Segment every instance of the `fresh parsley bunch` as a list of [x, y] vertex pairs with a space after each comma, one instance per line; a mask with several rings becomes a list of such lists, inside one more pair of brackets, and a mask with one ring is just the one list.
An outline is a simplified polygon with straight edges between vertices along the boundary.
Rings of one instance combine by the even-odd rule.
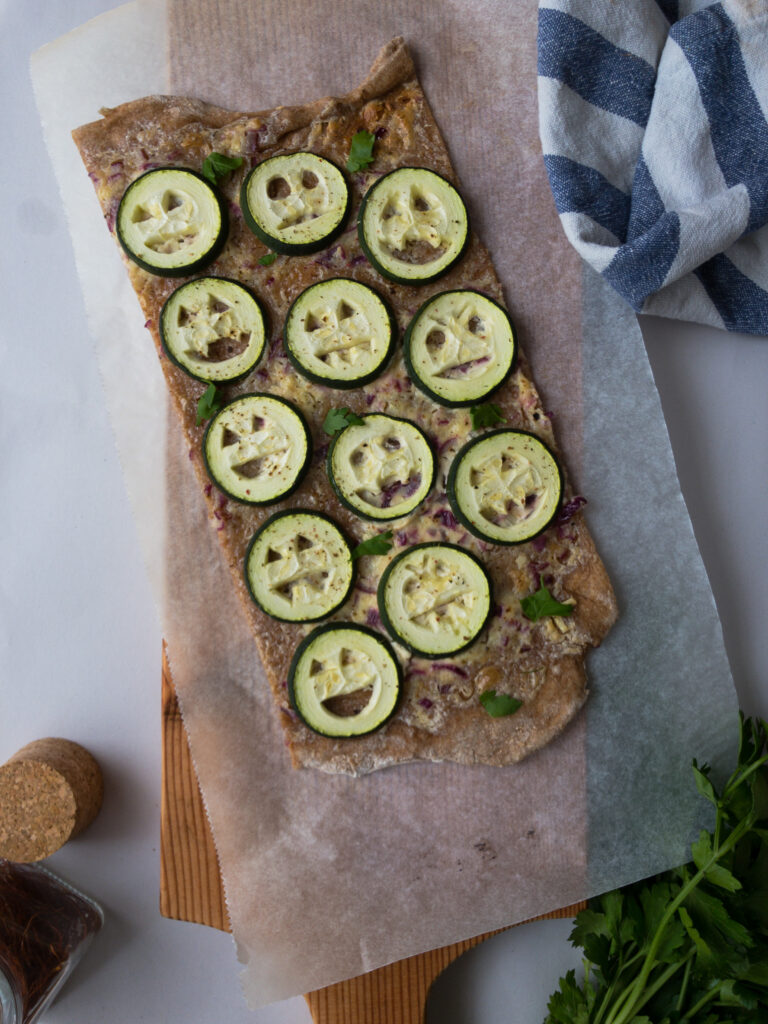
[[584, 950], [584, 979], [577, 983], [575, 971], [568, 972], [549, 1001], [545, 1024], [748, 1024], [768, 1023], [768, 723], [741, 718], [738, 766], [719, 794], [709, 778], [709, 766], [692, 764], [698, 791], [717, 808], [714, 832], [703, 831], [692, 847], [692, 863], [598, 898], [577, 916], [569, 941]]

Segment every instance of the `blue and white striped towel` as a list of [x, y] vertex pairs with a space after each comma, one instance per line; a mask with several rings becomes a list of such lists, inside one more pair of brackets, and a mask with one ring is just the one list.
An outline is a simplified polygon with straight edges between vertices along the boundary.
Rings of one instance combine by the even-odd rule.
[[726, 0], [711, 4], [695, 0], [539, 0], [538, 77], [540, 132], [547, 172], [565, 233], [580, 254], [638, 311], [689, 320], [737, 331], [768, 335], [768, 0]]

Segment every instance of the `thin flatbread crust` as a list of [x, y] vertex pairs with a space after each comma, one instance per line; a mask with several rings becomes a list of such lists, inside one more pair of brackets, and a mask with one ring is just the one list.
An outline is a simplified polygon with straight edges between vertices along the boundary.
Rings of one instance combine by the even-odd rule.
[[[112, 233], [119, 201], [129, 182], [153, 166], [183, 166], [198, 170], [211, 151], [245, 158], [242, 166], [219, 185], [229, 203], [230, 231], [224, 251], [203, 273], [239, 279], [257, 294], [269, 314], [271, 343], [256, 370], [241, 383], [221, 388], [226, 399], [248, 391], [269, 391], [301, 406], [313, 433], [315, 460], [301, 487], [288, 500], [264, 509], [237, 504], [215, 489], [206, 474], [200, 450], [204, 426], [195, 425], [197, 401], [206, 386], [187, 376], [162, 355], [158, 332], [159, 310], [180, 281], [153, 276], [125, 261], [158, 353], [209, 509], [260, 652], [294, 765], [357, 775], [402, 762], [426, 760], [493, 765], [514, 763], [551, 740], [566, 726], [586, 700], [585, 652], [599, 643], [617, 617], [612, 587], [585, 525], [580, 505], [567, 488], [563, 508], [553, 524], [537, 541], [511, 548], [487, 544], [469, 535], [451, 515], [444, 486], [452, 458], [471, 433], [470, 412], [439, 407], [411, 385], [399, 350], [382, 377], [355, 392], [339, 392], [305, 382], [288, 363], [280, 338], [283, 320], [293, 299], [310, 284], [331, 277], [350, 277], [372, 286], [390, 303], [402, 331], [428, 296], [450, 288], [477, 288], [503, 304], [502, 289], [488, 253], [473, 234], [463, 259], [440, 281], [414, 287], [384, 281], [361, 253], [353, 220], [365, 191], [383, 174], [399, 166], [427, 166], [458, 185], [444, 142], [420, 86], [403, 39], [395, 39], [382, 50], [363, 85], [347, 96], [255, 113], [237, 113], [188, 98], [150, 96], [102, 112], [102, 118], [73, 132]], [[311, 627], [272, 621], [252, 603], [243, 581], [242, 565], [248, 543], [258, 526], [277, 509], [302, 507], [328, 511], [356, 543], [380, 532], [383, 527], [357, 518], [338, 503], [325, 476], [324, 461], [328, 440], [321, 427], [329, 409], [343, 404], [360, 413], [381, 411], [416, 420], [433, 440], [440, 461], [434, 489], [412, 517], [394, 522], [395, 551], [424, 540], [446, 540], [476, 553], [492, 576], [497, 607], [488, 627], [468, 651], [439, 663], [410, 656], [398, 646], [405, 677], [404, 695], [396, 715], [379, 731], [359, 738], [335, 740], [310, 732], [289, 705], [286, 680], [292, 653]], [[241, 179], [255, 163], [277, 153], [309, 149], [345, 166], [352, 135], [364, 129], [376, 133], [375, 160], [368, 169], [348, 175], [354, 201], [347, 230], [328, 250], [311, 256], [279, 257], [268, 267], [258, 262], [268, 251], [245, 226], [237, 201]], [[557, 451], [549, 416], [542, 406], [523, 354], [513, 375], [494, 399], [511, 427], [533, 431]], [[361, 558], [355, 591], [334, 619], [379, 626], [374, 589], [391, 555]], [[531, 622], [522, 615], [520, 601], [543, 582], [560, 601], [574, 602], [574, 615]], [[491, 718], [479, 703], [478, 695], [489, 688], [524, 701], [519, 711], [507, 717]]]

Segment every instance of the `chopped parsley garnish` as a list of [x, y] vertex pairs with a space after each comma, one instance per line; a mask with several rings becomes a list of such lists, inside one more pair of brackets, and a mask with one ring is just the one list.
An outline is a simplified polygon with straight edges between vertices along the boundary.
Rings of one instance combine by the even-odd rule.
[[257, 260], [258, 264], [262, 266], [269, 266], [273, 264], [277, 258], [277, 254], [273, 252], [269, 252], [264, 255]]
[[500, 408], [496, 405], [492, 403], [486, 403], [476, 406], [472, 406], [470, 411], [473, 431], [504, 422], [505, 418]]
[[243, 163], [243, 157], [230, 157], [224, 154], [217, 152], [212, 152], [204, 161], [201, 170], [203, 176], [207, 178], [212, 184], [217, 185], [228, 173], [239, 168]]
[[373, 162], [373, 150], [375, 142], [375, 135], [365, 130], [356, 133], [352, 138], [349, 156], [346, 166], [347, 170], [352, 173], [363, 169]]
[[200, 397], [197, 404], [197, 413], [196, 424], [199, 425], [210, 418], [221, 409], [223, 402], [222, 398], [218, 393], [215, 385], [211, 383], [204, 393]]
[[352, 560], [356, 560], [362, 556], [377, 555], [384, 555], [388, 553], [393, 546], [393, 530], [388, 530], [380, 534], [372, 537], [356, 546], [351, 553]]
[[359, 416], [346, 407], [341, 408], [332, 408], [327, 414], [323, 423], [323, 429], [326, 434], [330, 436], [334, 436], [350, 425], [362, 425], [365, 421]]
[[691, 847], [692, 862], [590, 900], [590, 907], [577, 915], [569, 941], [584, 951], [584, 973], [577, 981], [576, 971], [569, 970], [550, 999], [545, 1024], [753, 1024], [768, 1019], [768, 920], [766, 916], [768, 847], [768, 722], [740, 718], [740, 742], [736, 769], [719, 793], [709, 777], [709, 766], [692, 763], [697, 789], [716, 809], [714, 832], [703, 831]]
[[522, 705], [522, 701], [503, 693], [497, 694], [496, 689], [490, 689], [480, 694], [479, 701], [488, 714], [494, 717], [504, 717], [515, 713]]
[[574, 610], [574, 605], [560, 602], [553, 597], [545, 585], [541, 585], [538, 591], [521, 599], [521, 605], [524, 616], [534, 622], [546, 616], [570, 616]]

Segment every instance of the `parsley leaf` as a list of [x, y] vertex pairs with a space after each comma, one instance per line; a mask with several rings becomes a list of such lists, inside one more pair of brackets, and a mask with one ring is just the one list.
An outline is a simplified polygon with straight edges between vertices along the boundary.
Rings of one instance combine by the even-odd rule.
[[575, 971], [571, 969], [560, 981], [560, 989], [551, 995], [548, 1005], [549, 1015], [547, 1019], [552, 1024], [588, 1024], [589, 1018], [589, 1009], [585, 995], [577, 984]]
[[725, 889], [734, 892], [743, 887], [736, 877], [725, 867], [719, 864], [708, 865], [713, 855], [712, 838], [708, 832], [702, 830], [698, 840], [692, 844], [691, 851], [694, 862], [698, 868], [705, 871], [707, 880], [717, 887]]
[[505, 418], [498, 406], [492, 403], [485, 403], [477, 406], [472, 406], [470, 411], [473, 431], [504, 422]]
[[218, 393], [215, 385], [211, 383], [204, 393], [200, 397], [197, 404], [197, 411], [196, 424], [199, 425], [213, 416], [223, 406], [223, 401], [221, 397]]
[[585, 951], [583, 981], [570, 970], [550, 1000], [546, 1024], [675, 1024], [755, 1024], [768, 1001], [768, 890], [765, 883], [768, 853], [768, 733], [766, 723], [740, 719], [741, 737], [736, 769], [719, 794], [709, 778], [709, 767], [693, 761], [694, 780], [699, 793], [715, 805], [714, 832], [702, 831], [691, 847], [692, 862], [590, 901], [590, 908], [577, 916], [570, 940]]
[[535, 622], [546, 616], [570, 616], [574, 610], [574, 605], [558, 602], [550, 593], [547, 587], [542, 584], [538, 591], [521, 599], [521, 604], [523, 615], [530, 620]]
[[352, 138], [349, 156], [346, 166], [347, 170], [352, 173], [363, 169], [373, 162], [373, 150], [375, 142], [375, 135], [365, 130], [356, 133]]
[[340, 432], [350, 425], [362, 425], [365, 421], [359, 416], [346, 407], [341, 408], [332, 408], [327, 414], [323, 423], [323, 430], [328, 436], [333, 436]]
[[380, 534], [372, 537], [356, 546], [351, 553], [352, 559], [355, 560], [363, 556], [387, 554], [393, 546], [393, 530], [388, 530]]
[[522, 701], [505, 694], [497, 694], [494, 688], [480, 694], [479, 699], [481, 704], [488, 714], [494, 717], [502, 717], [513, 714], [522, 706]]
[[204, 161], [201, 170], [203, 176], [207, 178], [212, 184], [217, 185], [222, 178], [232, 171], [238, 169], [243, 163], [243, 157], [230, 157], [224, 154], [217, 152], [212, 152]]
[[273, 252], [269, 252], [264, 255], [257, 261], [259, 265], [264, 266], [269, 266], [273, 264], [277, 258], [277, 254]]

